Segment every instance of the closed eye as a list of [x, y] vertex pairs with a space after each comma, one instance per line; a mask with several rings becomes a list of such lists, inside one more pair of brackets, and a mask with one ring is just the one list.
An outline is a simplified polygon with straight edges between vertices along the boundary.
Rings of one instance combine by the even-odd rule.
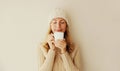
[[64, 24], [66, 23], [63, 21], [59, 23]]

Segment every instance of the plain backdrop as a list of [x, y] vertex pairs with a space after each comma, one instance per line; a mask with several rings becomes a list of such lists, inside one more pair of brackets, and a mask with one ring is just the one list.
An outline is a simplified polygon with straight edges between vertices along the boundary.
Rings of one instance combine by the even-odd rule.
[[44, 40], [48, 26], [48, 16], [51, 11], [55, 8], [64, 8], [66, 11], [69, 17], [70, 23], [70, 28], [73, 39], [74, 42], [81, 48], [80, 53], [81, 51], [81, 58], [83, 71], [120, 71], [120, 1], [118, 0], [0, 0], [0, 71], [38, 71], [38, 60], [37, 56], [38, 56], [37, 52], [37, 48], [40, 42]]

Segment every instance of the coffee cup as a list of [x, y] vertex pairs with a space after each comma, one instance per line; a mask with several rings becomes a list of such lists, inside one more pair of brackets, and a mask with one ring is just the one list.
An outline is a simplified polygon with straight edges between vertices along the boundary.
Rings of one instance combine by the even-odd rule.
[[54, 35], [55, 41], [59, 39], [64, 39], [64, 32], [55, 32]]

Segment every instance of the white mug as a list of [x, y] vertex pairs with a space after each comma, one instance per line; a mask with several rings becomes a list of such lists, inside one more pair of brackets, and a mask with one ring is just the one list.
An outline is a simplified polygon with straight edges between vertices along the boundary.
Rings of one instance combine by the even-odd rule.
[[55, 32], [54, 35], [55, 41], [59, 39], [64, 39], [64, 32]]

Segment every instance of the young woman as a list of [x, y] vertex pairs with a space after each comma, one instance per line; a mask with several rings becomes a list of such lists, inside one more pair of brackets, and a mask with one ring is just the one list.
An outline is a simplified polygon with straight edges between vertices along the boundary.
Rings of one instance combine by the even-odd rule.
[[[39, 50], [39, 71], [81, 71], [80, 55], [80, 52], [79, 47], [74, 46], [74, 45], [71, 39], [69, 29], [69, 25], [68, 27], [69, 23], [67, 17], [64, 10], [60, 9], [54, 9], [56, 10], [52, 12], [52, 16], [51, 14], [49, 21], [50, 19], [49, 25], [50, 25], [47, 36], [45, 42], [43, 42], [40, 46], [38, 50]], [[63, 32], [64, 34], [64, 39], [59, 39], [55, 41], [54, 34], [56, 32]]]

